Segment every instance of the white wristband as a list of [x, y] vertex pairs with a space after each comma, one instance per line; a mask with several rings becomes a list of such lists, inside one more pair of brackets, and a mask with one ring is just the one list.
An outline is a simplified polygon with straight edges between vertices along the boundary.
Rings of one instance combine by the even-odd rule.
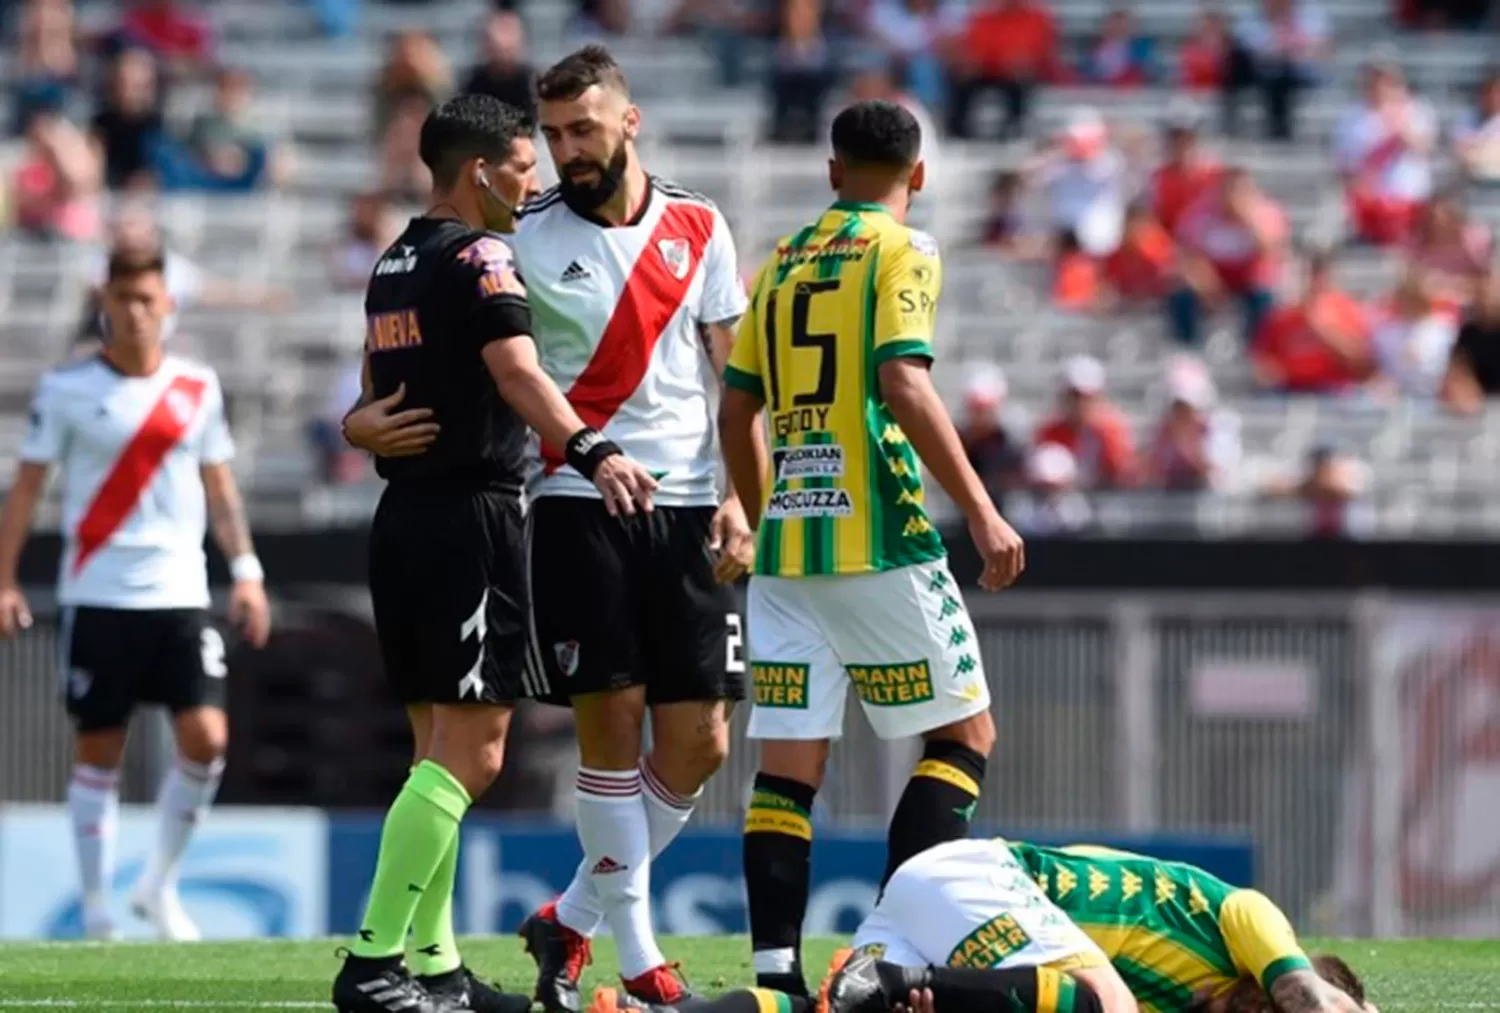
[[264, 582], [265, 574], [262, 565], [258, 558], [252, 554], [246, 554], [237, 557], [230, 561], [229, 568], [233, 581], [237, 583], [244, 581]]

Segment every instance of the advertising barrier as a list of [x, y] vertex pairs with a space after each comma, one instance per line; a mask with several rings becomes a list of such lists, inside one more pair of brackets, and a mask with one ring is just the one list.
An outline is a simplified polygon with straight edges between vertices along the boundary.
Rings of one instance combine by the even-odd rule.
[[[356, 930], [379, 845], [381, 814], [327, 814], [317, 809], [217, 808], [195, 838], [183, 863], [181, 889], [185, 906], [209, 939], [346, 935]], [[569, 881], [581, 855], [573, 828], [476, 816], [465, 822], [454, 908], [461, 933], [511, 933], [529, 911], [555, 896]], [[61, 806], [17, 806], [0, 809], [0, 938], [68, 938], [80, 935], [79, 895], [68, 814]], [[695, 828], [683, 834], [653, 868], [652, 895], [657, 930], [665, 934], [701, 935], [746, 932], [739, 832], [732, 828]], [[813, 935], [851, 933], [873, 903], [886, 852], [883, 833], [818, 830], [813, 843], [813, 878], [806, 928]], [[1076, 834], [1063, 841], [1053, 836], [1012, 834], [1026, 839], [1064, 843], [1084, 841], [1195, 863], [1236, 884], [1250, 885], [1254, 879], [1252, 848], [1244, 841], [1231, 838], [1124, 837]], [[155, 815], [148, 806], [122, 807], [114, 903], [123, 929], [134, 938], [147, 933], [126, 911], [128, 892], [143, 868], [155, 830]]]

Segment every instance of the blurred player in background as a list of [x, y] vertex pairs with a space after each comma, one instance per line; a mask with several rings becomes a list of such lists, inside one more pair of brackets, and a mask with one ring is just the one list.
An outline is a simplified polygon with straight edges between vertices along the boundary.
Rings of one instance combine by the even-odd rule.
[[62, 527], [65, 541], [58, 588], [60, 669], [66, 704], [77, 730], [75, 768], [68, 792], [82, 885], [84, 932], [93, 939], [117, 935], [110, 905], [117, 823], [119, 773], [130, 715], [137, 703], [163, 703], [172, 713], [178, 756], [160, 791], [160, 830], [146, 871], [131, 895], [131, 907], [167, 940], [196, 940], [199, 931], [181, 906], [176, 887], [178, 863], [219, 788], [227, 739], [225, 641], [208, 616], [209, 594], [203, 543], [207, 527], [228, 560], [233, 581], [229, 616], [249, 644], [259, 648], [268, 638], [270, 619], [261, 570], [229, 461], [234, 453], [219, 380], [211, 368], [164, 353], [164, 327], [173, 310], [160, 251], [122, 248], [110, 257], [102, 297], [107, 339], [99, 354], [44, 374], [35, 397], [17, 473], [0, 519], [0, 636], [10, 638], [33, 621], [17, 581], [17, 562], [52, 464], [62, 470]]
[[[987, 685], [972, 622], [947, 564], [942, 539], [924, 511], [920, 464], [928, 468], [961, 509], [984, 564], [981, 586], [993, 590], [1013, 583], [1024, 566], [1022, 540], [999, 515], [967, 456], [929, 376], [941, 267], [934, 239], [903, 224], [912, 196], [924, 183], [920, 130], [912, 114], [894, 103], [867, 100], [845, 109], [833, 122], [830, 179], [839, 199], [814, 222], [784, 240], [756, 277], [752, 300], [728, 365], [720, 425], [728, 468], [760, 533], [748, 600], [749, 646], [756, 697], [748, 733], [761, 741], [761, 760], [745, 824], [744, 857], [756, 978], [760, 986], [805, 996], [799, 941], [808, 899], [812, 802], [824, 776], [830, 740], [840, 736], [848, 681], [852, 681], [875, 733], [885, 739], [921, 735], [927, 744], [890, 822], [886, 879], [906, 859], [937, 842], [964, 836], [978, 800], [995, 734]], [[768, 411], [772, 445], [768, 491], [764, 456], [756, 445], [762, 408]]]
[[[519, 112], [486, 95], [462, 95], [433, 110], [421, 129], [421, 156], [435, 180], [431, 204], [377, 261], [366, 293], [365, 389], [345, 424], [350, 443], [378, 453], [377, 470], [387, 483], [370, 530], [370, 592], [387, 677], [406, 706], [416, 741], [412, 773], [385, 818], [379, 858], [362, 926], [332, 990], [339, 1013], [524, 1013], [530, 1001], [480, 983], [461, 963], [451, 915], [461, 819], [499, 773], [515, 700], [540, 694], [544, 685], [531, 634], [523, 491], [528, 424], [597, 491], [610, 514], [649, 507], [654, 480], [581, 419], [539, 365], [526, 292], [506, 243], [488, 230], [510, 231], [516, 206], [536, 191], [531, 126]], [[412, 978], [402, 960], [409, 933], [413, 936]]]
[[[606, 920], [616, 941], [625, 988], [650, 1002], [675, 1002], [686, 993], [654, 939], [650, 914], [649, 865], [687, 824], [702, 786], [728, 755], [728, 709], [744, 695], [740, 620], [730, 582], [747, 569], [754, 551], [743, 509], [732, 489], [721, 498], [712, 402], [745, 296], [727, 223], [710, 201], [645, 173], [634, 146], [641, 119], [620, 68], [604, 48], [589, 45], [543, 73], [538, 84], [543, 131], [562, 182], [522, 211], [513, 245], [530, 293], [543, 363], [581, 417], [651, 469], [660, 482], [652, 514], [621, 521], [611, 517], [592, 486], [557, 454], [545, 448], [530, 515], [537, 633], [552, 692], [571, 699], [578, 735], [577, 825], [585, 856], [568, 890], [525, 922], [522, 933], [539, 966], [537, 996], [550, 1011], [578, 1009], [577, 980], [589, 956], [589, 939]], [[643, 721], [651, 708], [652, 749], [643, 755]]]

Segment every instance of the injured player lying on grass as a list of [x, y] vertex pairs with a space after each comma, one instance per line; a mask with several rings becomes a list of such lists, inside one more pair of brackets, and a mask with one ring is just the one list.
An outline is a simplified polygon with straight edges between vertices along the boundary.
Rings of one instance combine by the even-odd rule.
[[[1375, 1013], [1354, 973], [1336, 956], [1307, 957], [1285, 915], [1263, 894], [1236, 888], [1198, 867], [1095, 847], [1049, 848], [990, 839], [952, 841], [929, 849], [902, 864], [855, 935], [853, 951], [825, 986], [816, 1013], [886, 1013], [905, 1006], [913, 1013], [1275, 1013]], [[692, 1013], [807, 1013], [807, 1003], [760, 990], [746, 990], [692, 1005]], [[589, 1013], [607, 1013], [640, 1008], [603, 989]]]

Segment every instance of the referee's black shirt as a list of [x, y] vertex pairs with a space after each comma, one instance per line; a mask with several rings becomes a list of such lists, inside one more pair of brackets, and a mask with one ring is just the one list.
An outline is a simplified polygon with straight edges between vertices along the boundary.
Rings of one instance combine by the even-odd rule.
[[390, 481], [520, 491], [524, 482], [527, 431], [524, 423], [500, 397], [480, 354], [490, 341], [512, 337], [526, 321], [525, 291], [506, 243], [493, 234], [475, 230], [456, 220], [417, 216], [377, 263], [366, 293], [366, 348], [375, 398], [390, 395], [404, 382], [407, 394], [396, 410], [430, 407], [441, 429], [435, 442], [420, 456], [376, 459], [378, 475]]

